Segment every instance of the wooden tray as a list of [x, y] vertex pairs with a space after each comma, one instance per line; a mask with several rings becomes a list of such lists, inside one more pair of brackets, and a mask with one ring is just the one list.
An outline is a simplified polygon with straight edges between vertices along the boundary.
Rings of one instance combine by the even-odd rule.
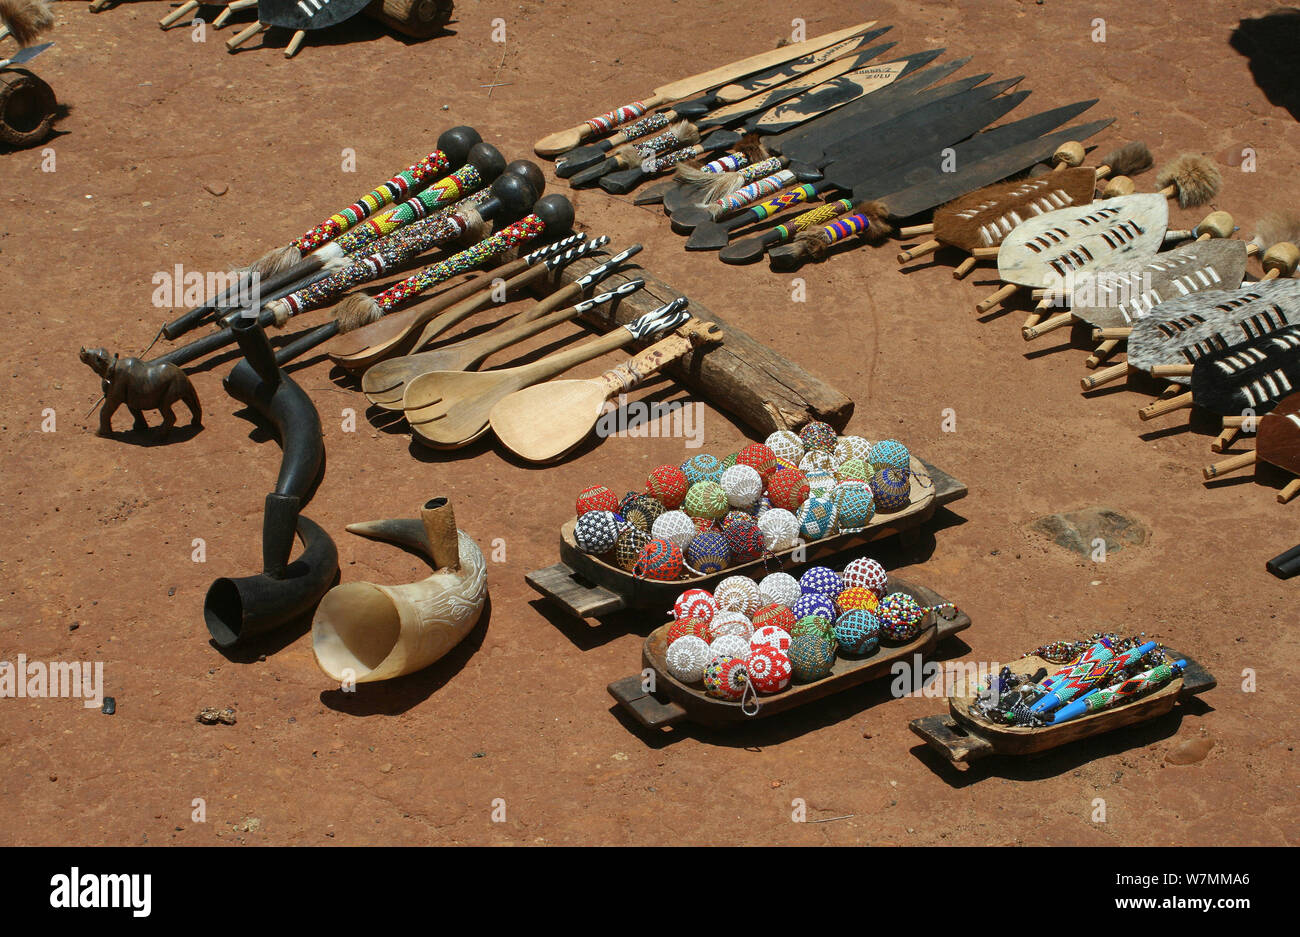
[[[667, 582], [639, 579], [618, 566], [579, 551], [573, 538], [574, 518], [561, 527], [560, 564], [527, 573], [526, 582], [577, 618], [592, 618], [633, 607], [666, 611], [683, 591], [692, 588], [713, 589], [722, 580], [733, 575], [763, 576], [770, 572], [810, 563], [817, 558], [840, 552], [908, 530], [918, 528], [931, 518], [937, 507], [957, 500], [968, 494], [965, 485], [926, 462], [912, 456], [911, 503], [897, 512], [876, 515], [861, 532], [835, 535], [805, 545], [801, 561], [793, 559], [794, 549], [728, 568], [718, 573]], [[918, 472], [929, 475], [933, 486], [922, 486], [915, 477]]]
[[[1040, 752], [1124, 726], [1153, 719], [1170, 711], [1178, 701], [1214, 688], [1216, 684], [1214, 677], [1189, 656], [1166, 648], [1171, 660], [1185, 659], [1187, 663], [1182, 675], [1154, 692], [1128, 703], [1073, 719], [1058, 726], [1030, 727], [998, 725], [970, 714], [968, 706], [974, 701], [974, 694], [949, 697], [950, 713], [915, 720], [910, 723], [911, 730], [956, 765], [996, 754], [1025, 755]], [[1044, 666], [1051, 671], [1062, 666], [1032, 655], [1007, 664], [1014, 673], [1032, 673]]]
[[[793, 683], [779, 694], [758, 696], [758, 712], [746, 713], [739, 702], [727, 701], [708, 696], [702, 688], [683, 683], [669, 673], [665, 660], [669, 623], [658, 628], [647, 637], [642, 653], [643, 666], [654, 671], [655, 693], [644, 692], [644, 675], [638, 673], [608, 684], [608, 691], [641, 725], [658, 728], [686, 719], [711, 726], [725, 726], [773, 715], [814, 701], [890, 673], [891, 666], [898, 660], [911, 661], [913, 655], [925, 655], [941, 641], [971, 626], [970, 618], [959, 611], [951, 621], [930, 612], [931, 623], [912, 641], [896, 646], [881, 646], [871, 655], [861, 658], [836, 657], [830, 676], [808, 684]], [[890, 576], [886, 591], [909, 593], [923, 606], [939, 605], [947, 601], [930, 590]]]

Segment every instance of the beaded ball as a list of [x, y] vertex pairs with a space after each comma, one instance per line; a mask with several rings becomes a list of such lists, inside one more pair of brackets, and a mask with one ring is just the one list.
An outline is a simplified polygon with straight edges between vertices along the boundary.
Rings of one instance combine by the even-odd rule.
[[830, 598], [837, 596], [844, 588], [842, 578], [833, 570], [824, 566], [813, 566], [804, 571], [799, 580], [800, 589], [802, 594], [815, 594]]
[[783, 469], [774, 473], [769, 481], [767, 493], [773, 508], [782, 508], [794, 512], [809, 496], [809, 487], [806, 476], [797, 469]]
[[774, 462], [774, 467], [773, 472], [769, 474], [765, 481], [770, 481], [771, 475], [782, 469], [798, 469], [798, 460], [788, 460], [777, 456]]
[[700, 618], [683, 618], [670, 625], [666, 633], [666, 642], [669, 647], [679, 639], [692, 635], [704, 639], [707, 646], [710, 636], [709, 623]]
[[815, 593], [805, 592], [794, 604], [792, 611], [797, 620], [814, 615], [833, 621], [836, 616], [836, 611], [833, 601], [828, 597]]
[[835, 603], [839, 612], [843, 613], [853, 610], [874, 610], [879, 602], [879, 598], [875, 592], [864, 586], [850, 586], [839, 592], [835, 599]]
[[717, 530], [698, 534], [686, 548], [685, 559], [688, 565], [701, 574], [707, 575], [719, 572], [729, 566], [731, 558], [727, 537]]
[[878, 510], [884, 512], [894, 512], [910, 504], [910, 472], [906, 469], [899, 469], [891, 467], [885, 467], [875, 474], [870, 483], [875, 505]]
[[655, 538], [650, 540], [642, 550], [633, 569], [634, 575], [642, 578], [659, 581], [672, 581], [680, 577], [684, 560], [681, 549], [674, 542], [661, 538]]
[[759, 583], [760, 595], [765, 603], [773, 603], [783, 605], [790, 609], [797, 600], [803, 594], [797, 579], [788, 573], [782, 572], [777, 572], [766, 575]]
[[763, 493], [763, 481], [757, 470], [747, 465], [737, 464], [725, 470], [721, 479], [721, 485], [730, 506], [738, 508], [751, 508]]
[[835, 623], [834, 630], [837, 643], [846, 653], [860, 656], [872, 653], [878, 648], [881, 629], [881, 623], [871, 611], [863, 609], [853, 609], [842, 615]]
[[762, 605], [758, 585], [751, 579], [745, 576], [731, 576], [724, 579], [715, 587], [714, 596], [720, 609], [741, 613], [747, 616], [751, 615]]
[[779, 603], [770, 603], [759, 608], [751, 618], [756, 631], [762, 628], [771, 627], [788, 632], [796, 625], [797, 620], [789, 607]]
[[882, 599], [875, 612], [878, 619], [884, 636], [894, 641], [909, 641], [920, 632], [926, 614], [913, 597], [905, 593], [891, 593]]
[[769, 552], [776, 552], [793, 547], [799, 534], [799, 524], [794, 514], [783, 508], [774, 507], [759, 516], [758, 525], [763, 537], [764, 549]]
[[624, 517], [626, 509], [639, 497], [645, 496], [640, 492], [628, 491], [619, 502], [616, 512]]
[[691, 520], [696, 530], [696, 535], [720, 530], [718, 523], [714, 518], [691, 516]]
[[725, 475], [725, 470], [730, 468], [737, 463], [738, 453], [733, 451], [721, 460], [721, 464]]
[[731, 552], [732, 560], [737, 563], [754, 559], [761, 555], [765, 543], [757, 521], [751, 516], [738, 512], [732, 512], [740, 514], [740, 518], [728, 524], [724, 521], [723, 532]]
[[647, 534], [651, 534], [654, 522], [666, 512], [666, 508], [656, 499], [648, 495], [640, 495], [624, 505], [622, 513], [628, 523]]
[[793, 637], [788, 656], [791, 662], [793, 678], [801, 682], [810, 682], [821, 679], [830, 674], [835, 658], [835, 648], [830, 642], [816, 635], [810, 634]]
[[792, 638], [808, 635], [818, 636], [829, 642], [834, 643], [833, 619], [819, 614], [805, 616], [799, 619], [791, 631]]
[[737, 455], [736, 464], [751, 467], [763, 478], [774, 469], [776, 454], [766, 444], [750, 444], [739, 451]]
[[759, 518], [772, 509], [771, 501], [765, 493], [759, 500], [752, 511], [754, 517]]
[[654, 538], [665, 539], [677, 545], [679, 549], [685, 549], [696, 535], [697, 531], [691, 518], [683, 512], [678, 510], [671, 510], [666, 512], [653, 522], [651, 534]]
[[897, 440], [888, 439], [874, 443], [870, 448], [867, 455], [866, 462], [877, 472], [887, 466], [907, 470], [910, 466], [910, 455], [907, 447]]
[[835, 465], [833, 457], [830, 453], [823, 449], [809, 449], [801, 458], [798, 463], [798, 468], [806, 473], [815, 470], [833, 470]]
[[831, 496], [837, 508], [837, 522], [839, 531], [849, 533], [863, 529], [875, 515], [875, 504], [871, 489], [868, 485], [858, 482], [848, 482], [839, 484]]
[[[770, 646], [782, 651], [788, 650], [792, 637], [787, 629], [774, 625], [765, 625], [756, 628], [751, 639], [751, 646], [755, 647], [762, 646]], [[790, 611], [780, 606], [788, 615]]]
[[834, 451], [838, 437], [833, 427], [823, 421], [811, 421], [799, 430], [799, 439], [806, 450], [816, 449], [823, 450], [829, 453]]
[[837, 522], [838, 510], [832, 500], [826, 497], [809, 497], [799, 508], [796, 514], [802, 536], [809, 541], [821, 539], [835, 530]]
[[680, 621], [687, 619], [701, 620], [707, 624], [718, 610], [718, 605], [712, 594], [705, 589], [688, 589], [675, 600], [672, 613], [675, 620]]
[[581, 516], [592, 511], [600, 510], [614, 512], [619, 509], [619, 501], [614, 491], [603, 485], [595, 485], [583, 489], [578, 495], [576, 503], [576, 515]]
[[719, 610], [714, 616], [709, 626], [709, 637], [711, 641], [726, 635], [737, 635], [748, 640], [753, 634], [753, 625], [747, 616], [740, 612], [724, 610]]
[[689, 487], [689, 482], [684, 472], [675, 465], [661, 465], [653, 470], [647, 478], [646, 493], [653, 497], [670, 510], [680, 507]]
[[853, 459], [859, 459], [865, 461], [870, 450], [871, 444], [868, 440], [860, 436], [850, 435], [852, 436], [842, 436], [837, 440], [833, 455], [837, 464]]
[[769, 448], [776, 458], [784, 459], [792, 463], [797, 463], [804, 453], [804, 446], [798, 435], [788, 430], [778, 430], [769, 435], [765, 441], [765, 445]]
[[853, 560], [843, 570], [841, 576], [846, 586], [853, 587], [863, 587], [869, 589], [879, 597], [883, 596], [888, 578], [887, 573], [883, 566], [876, 560], [864, 557]]
[[748, 678], [743, 658], [717, 657], [710, 657], [703, 670], [702, 681], [706, 691], [711, 696], [731, 700], [738, 700], [742, 697]]
[[750, 648], [750, 641], [741, 635], [727, 634], [716, 638], [709, 646], [709, 650], [712, 656], [719, 656], [744, 658], [748, 655]]
[[792, 676], [793, 669], [789, 658], [785, 652], [775, 647], [763, 645], [753, 648], [745, 659], [745, 668], [750, 682], [756, 691], [769, 694], [779, 692], [788, 686]]
[[853, 481], [866, 483], [870, 481], [875, 473], [864, 460], [853, 458], [838, 464], [835, 470], [835, 477], [837, 482], [846, 482]]
[[702, 679], [704, 669], [711, 657], [709, 644], [698, 636], [687, 635], [670, 644], [665, 655], [665, 660], [669, 673], [678, 680], [684, 683], [696, 683]]
[[724, 471], [721, 463], [716, 457], [709, 454], [702, 453], [693, 457], [682, 464], [681, 468], [691, 486], [705, 480], [719, 482]]
[[682, 508], [688, 516], [713, 520], [722, 518], [729, 508], [726, 493], [718, 482], [710, 480], [703, 480], [692, 484], [683, 503]]
[[829, 497], [838, 481], [832, 471], [821, 469], [815, 469], [805, 473], [809, 485], [810, 497]]
[[604, 554], [613, 549], [619, 532], [622, 525], [614, 513], [607, 510], [599, 510], [585, 513], [577, 519], [574, 531], [574, 538], [578, 547], [582, 552], [592, 555]]
[[630, 573], [634, 568], [641, 552], [648, 543], [650, 538], [641, 530], [630, 525], [624, 525], [617, 536], [614, 550], [616, 564]]

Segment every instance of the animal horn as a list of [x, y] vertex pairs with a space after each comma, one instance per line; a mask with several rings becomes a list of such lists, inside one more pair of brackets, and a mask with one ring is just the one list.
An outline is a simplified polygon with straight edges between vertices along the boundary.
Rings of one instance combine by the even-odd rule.
[[326, 675], [337, 681], [373, 682], [405, 675], [427, 667], [445, 655], [475, 627], [487, 597], [486, 564], [480, 549], [467, 534], [457, 529], [453, 510], [446, 498], [436, 498], [424, 504], [419, 520], [395, 519], [347, 525], [348, 532], [408, 547], [425, 555], [436, 569], [429, 577], [414, 583], [391, 586], [362, 582], [342, 584], [330, 590], [321, 602], [313, 619], [312, 640], [317, 663]]

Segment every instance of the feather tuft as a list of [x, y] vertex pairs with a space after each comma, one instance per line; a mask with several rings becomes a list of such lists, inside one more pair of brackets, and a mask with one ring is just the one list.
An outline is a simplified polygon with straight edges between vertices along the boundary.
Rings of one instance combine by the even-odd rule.
[[1110, 168], [1110, 176], [1124, 175], [1129, 176], [1137, 175], [1151, 168], [1153, 164], [1153, 157], [1147, 144], [1142, 141], [1134, 141], [1122, 145], [1109, 152], [1101, 161], [1102, 165]]
[[864, 241], [871, 244], [880, 244], [895, 235], [897, 228], [890, 219], [891, 215], [888, 208], [883, 202], [874, 200], [857, 203], [849, 213], [866, 215], [869, 221], [869, 227], [861, 236]]
[[334, 317], [338, 321], [340, 334], [346, 333], [369, 324], [382, 317], [383, 311], [377, 302], [370, 296], [363, 293], [355, 293], [346, 297], [339, 303]]
[[302, 256], [298, 248], [288, 245], [268, 252], [248, 267], [248, 273], [258, 275], [262, 278], [269, 278], [279, 273], [289, 270], [301, 262]]
[[0, 23], [8, 28], [20, 47], [26, 47], [54, 24], [54, 15], [46, 0], [0, 0]]
[[1286, 211], [1268, 213], [1257, 222], [1256, 231], [1250, 243], [1256, 246], [1261, 253], [1278, 243], [1286, 242], [1300, 244], [1300, 214]]
[[1157, 183], [1162, 189], [1171, 185], [1175, 187], [1180, 207], [1187, 208], [1206, 204], [1217, 195], [1221, 184], [1221, 174], [1211, 158], [1189, 153], [1180, 155], [1160, 170], [1157, 176]]
[[[672, 133], [679, 142], [671, 148], [674, 150], [692, 146], [700, 141], [700, 133], [696, 126], [685, 119], [674, 123], [656, 136]], [[645, 158], [637, 147], [645, 143], [645, 139], [620, 145], [608, 154], [607, 159], [617, 160], [617, 164], [623, 168], [640, 165]]]

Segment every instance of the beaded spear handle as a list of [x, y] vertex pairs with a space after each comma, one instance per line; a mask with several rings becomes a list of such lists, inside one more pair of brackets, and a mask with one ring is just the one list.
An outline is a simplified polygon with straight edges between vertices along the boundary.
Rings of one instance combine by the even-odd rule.
[[841, 199], [834, 202], [825, 204], [804, 212], [792, 219], [789, 223], [776, 226], [773, 230], [775, 237], [774, 244], [781, 244], [790, 240], [799, 233], [815, 225], [823, 225], [852, 208], [854, 202], [850, 199]]
[[739, 170], [749, 165], [749, 158], [742, 153], [733, 151], [724, 154], [720, 157], [707, 163], [700, 167], [702, 171], [710, 173], [720, 173]]
[[306, 254], [368, 217], [375, 211], [396, 201], [426, 179], [440, 175], [450, 166], [450, 159], [442, 150], [435, 150], [422, 159], [375, 188], [356, 202], [340, 211], [291, 242], [291, 246]]
[[370, 244], [400, 227], [422, 219], [465, 198], [470, 193], [481, 188], [484, 181], [481, 171], [474, 165], [468, 163], [451, 174], [433, 183], [414, 197], [378, 213], [337, 237], [338, 247], [346, 253], [352, 253]]
[[639, 354], [601, 375], [598, 379], [605, 387], [607, 397], [630, 390], [658, 370], [685, 356], [700, 345], [720, 343], [723, 339], [723, 333], [716, 323], [705, 323], [690, 317], [684, 311], [687, 301], [684, 297], [674, 302], [681, 302], [682, 315], [686, 315], [688, 319], [678, 332], [658, 342]]
[[772, 175], [767, 176], [742, 187], [734, 192], [715, 201], [707, 207], [708, 212], [715, 220], [750, 205], [754, 202], [778, 192], [796, 180], [795, 172], [788, 170], [782, 170]]
[[649, 106], [646, 102], [639, 101], [615, 108], [603, 114], [584, 121], [578, 136], [583, 140], [596, 136], [603, 136], [611, 131], [615, 127], [627, 122], [641, 117], [648, 112]]
[[628, 125], [612, 136], [608, 142], [613, 147], [642, 137], [668, 126], [671, 122], [675, 115], [670, 111], [662, 111], [645, 117]]
[[796, 205], [806, 203], [818, 194], [818, 190], [813, 184], [804, 184], [772, 196], [758, 203], [749, 205], [747, 210], [728, 220], [725, 225], [729, 231], [770, 217]]

